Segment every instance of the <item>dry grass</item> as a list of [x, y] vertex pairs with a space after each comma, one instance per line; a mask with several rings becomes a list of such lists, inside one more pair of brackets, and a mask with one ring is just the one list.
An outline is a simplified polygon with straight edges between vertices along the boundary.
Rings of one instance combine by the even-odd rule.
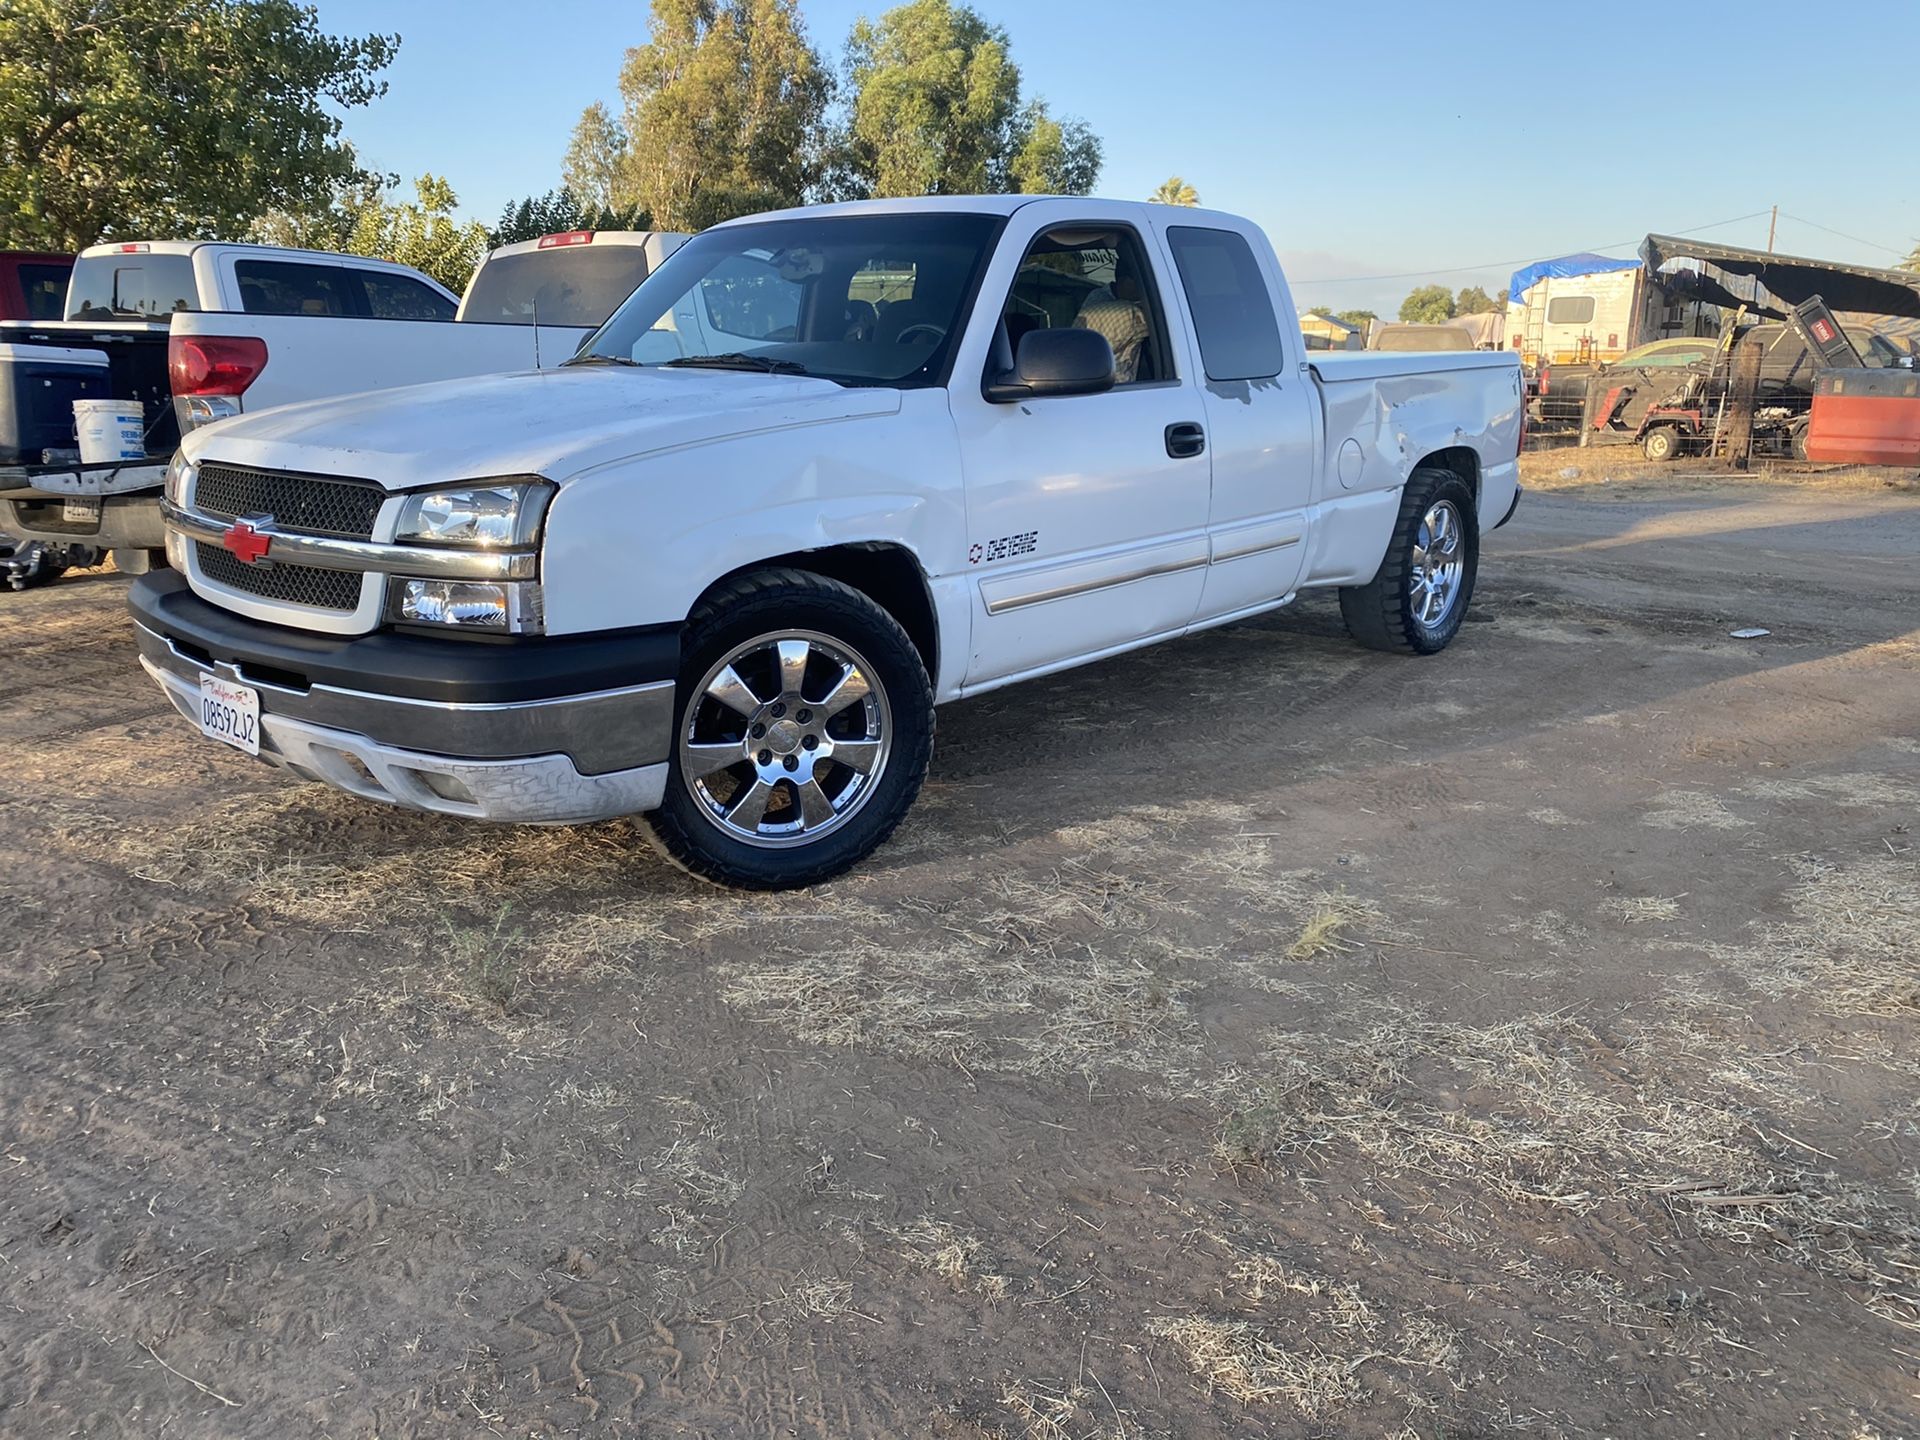
[[824, 1319], [831, 1320], [858, 1313], [852, 1302], [852, 1287], [850, 1282], [803, 1274], [795, 1284], [783, 1288], [775, 1298], [776, 1307], [787, 1319], [798, 1320]]
[[1659, 828], [1729, 830], [1746, 828], [1751, 822], [1731, 812], [1719, 797], [1705, 792], [1673, 789], [1657, 796], [1653, 807], [1642, 818], [1642, 823]]
[[1194, 1315], [1158, 1317], [1147, 1325], [1150, 1335], [1169, 1340], [1209, 1391], [1218, 1391], [1244, 1404], [1284, 1401], [1306, 1418], [1318, 1418], [1359, 1399], [1362, 1393], [1353, 1362], [1331, 1357], [1313, 1347], [1291, 1348], [1279, 1343], [1264, 1329], [1249, 1322]]
[[881, 1226], [877, 1228], [894, 1243], [913, 1269], [936, 1276], [957, 1291], [974, 1293], [994, 1303], [1007, 1297], [1012, 1283], [1008, 1275], [985, 1271], [980, 1263], [985, 1249], [982, 1241], [948, 1222], [931, 1218], [925, 1218], [905, 1227]]
[[1803, 999], [1834, 1015], [1914, 1016], [1920, 1013], [1920, 864], [1909, 854], [1884, 854], [1840, 865], [1802, 857], [1788, 862], [1796, 880], [1786, 898], [1793, 920], [1761, 927], [1754, 943], [1743, 946], [1714, 943], [1703, 948], [1714, 958], [1727, 963], [1759, 991], [1772, 997]]
[[869, 1049], [976, 1070], [1087, 1080], [1123, 1071], [1162, 1084], [1191, 1073], [1205, 1056], [1185, 998], [1195, 982], [1188, 963], [1196, 957], [1157, 931], [1165, 901], [1161, 886], [1075, 862], [1040, 878], [990, 873], [961, 893], [922, 901], [934, 938], [917, 946], [900, 944], [897, 914], [842, 904], [834, 907], [835, 943], [720, 967], [723, 998], [811, 1043]]
[[642, 1160], [625, 1193], [635, 1200], [651, 1201], [660, 1221], [647, 1235], [650, 1240], [685, 1257], [703, 1253], [712, 1222], [738, 1201], [745, 1191], [745, 1181], [729, 1167], [721, 1152], [726, 1141], [725, 1126], [696, 1102], [684, 1097], [663, 1097], [658, 1103], [679, 1133], [668, 1145]]
[[507, 927], [512, 905], [502, 903], [490, 924], [457, 925], [442, 917], [443, 942], [455, 970], [474, 999], [503, 1013], [510, 1009], [521, 986], [521, 958], [525, 949], [524, 931]]
[[[1126, 1426], [1110, 1397], [1085, 1384], [1083, 1380], [1071, 1385], [1050, 1384], [1030, 1379], [1014, 1380], [1003, 1388], [1000, 1404], [1012, 1413], [1019, 1428], [1011, 1433], [1023, 1440], [1129, 1440], [1144, 1440], [1144, 1431]], [[1106, 1426], [1103, 1411], [1112, 1416], [1113, 1427]]]
[[1342, 937], [1354, 924], [1379, 918], [1378, 908], [1341, 892], [1321, 898], [1294, 941], [1285, 952], [1288, 960], [1301, 961], [1353, 947]]
[[1225, 1164], [1287, 1162], [1319, 1151], [1359, 1153], [1389, 1176], [1411, 1174], [1473, 1194], [1582, 1212], [1607, 1204], [1659, 1205], [1700, 1231], [1744, 1244], [1761, 1244], [1795, 1263], [1866, 1286], [1868, 1308], [1900, 1323], [1920, 1322], [1910, 1277], [1920, 1269], [1920, 1183], [1907, 1192], [1882, 1192], [1821, 1167], [1817, 1155], [1786, 1133], [1810, 1086], [1783, 1057], [1746, 1055], [1728, 1037], [1699, 1030], [1686, 1019], [1647, 1025], [1630, 1034], [1604, 1034], [1568, 1015], [1535, 1015], [1483, 1027], [1443, 1023], [1375, 1001], [1369, 1027], [1357, 1034], [1275, 1034], [1255, 1084], [1236, 1076], [1243, 1089], [1221, 1129], [1216, 1155]]
[[1604, 913], [1627, 924], [1642, 924], [1676, 919], [1679, 915], [1679, 897], [1610, 897], [1599, 902], [1599, 909]]

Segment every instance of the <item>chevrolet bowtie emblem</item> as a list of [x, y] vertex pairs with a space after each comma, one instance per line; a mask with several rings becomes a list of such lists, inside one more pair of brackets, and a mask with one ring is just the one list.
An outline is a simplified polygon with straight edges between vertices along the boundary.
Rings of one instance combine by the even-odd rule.
[[264, 532], [247, 520], [238, 520], [223, 533], [221, 542], [223, 546], [242, 562], [250, 566], [258, 564], [267, 558], [274, 536]]

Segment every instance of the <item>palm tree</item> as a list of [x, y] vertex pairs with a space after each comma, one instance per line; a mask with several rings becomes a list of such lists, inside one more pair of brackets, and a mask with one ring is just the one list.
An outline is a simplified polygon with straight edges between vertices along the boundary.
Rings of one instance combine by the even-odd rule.
[[1149, 198], [1149, 202], [1192, 207], [1200, 203], [1198, 192], [1179, 176], [1173, 176], [1161, 184]]

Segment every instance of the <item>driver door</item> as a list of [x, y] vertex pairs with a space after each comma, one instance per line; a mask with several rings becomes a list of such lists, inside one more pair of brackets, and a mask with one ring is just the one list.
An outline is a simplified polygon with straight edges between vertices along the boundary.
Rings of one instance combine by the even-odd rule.
[[[965, 472], [968, 567], [974, 614], [965, 688], [972, 689], [1178, 633], [1194, 619], [1207, 570], [1210, 469], [1204, 446], [1203, 409], [1184, 344], [1167, 323], [1167, 268], [1157, 237], [1118, 205], [1114, 219], [1088, 222], [1086, 202], [1040, 202], [1016, 210], [982, 286], [968, 338], [957, 354], [949, 393]], [[1034, 328], [1069, 326], [1098, 329], [1115, 349], [1118, 384], [1104, 393], [992, 403], [981, 393], [1004, 325], [1010, 346]]]

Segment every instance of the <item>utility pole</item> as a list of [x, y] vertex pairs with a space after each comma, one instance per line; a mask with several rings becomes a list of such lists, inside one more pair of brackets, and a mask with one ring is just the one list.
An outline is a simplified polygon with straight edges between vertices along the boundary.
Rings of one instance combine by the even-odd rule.
[[1777, 204], [1772, 207], [1767, 248], [1768, 253], [1774, 253], [1775, 233], [1779, 211]]

